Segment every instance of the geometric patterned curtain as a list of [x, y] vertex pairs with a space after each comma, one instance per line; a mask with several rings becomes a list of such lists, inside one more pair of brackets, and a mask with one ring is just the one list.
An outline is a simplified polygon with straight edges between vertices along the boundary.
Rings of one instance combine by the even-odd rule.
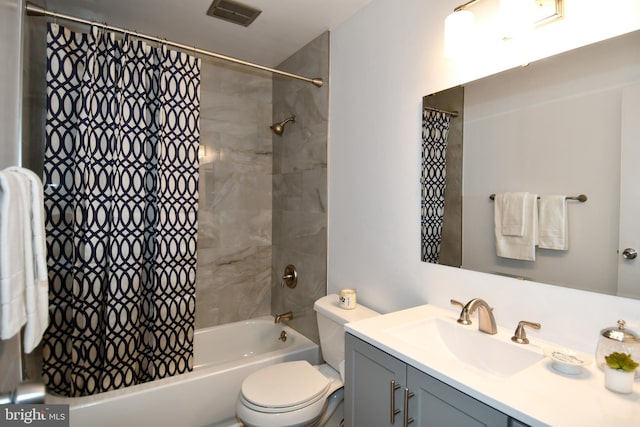
[[83, 396], [128, 386], [192, 370], [195, 298], [200, 88], [200, 60], [180, 52], [150, 46], [139, 40], [119, 39], [113, 34], [94, 28], [87, 34], [74, 32], [50, 23], [47, 38], [47, 106], [45, 158], [44, 162], [46, 227], [50, 289], [50, 325], [45, 335], [43, 349], [43, 377], [50, 391], [67, 396]]
[[425, 262], [438, 263], [439, 261], [445, 203], [446, 177], [446, 158], [447, 142], [451, 117], [447, 113], [423, 108], [422, 133], [421, 217], [421, 260]]

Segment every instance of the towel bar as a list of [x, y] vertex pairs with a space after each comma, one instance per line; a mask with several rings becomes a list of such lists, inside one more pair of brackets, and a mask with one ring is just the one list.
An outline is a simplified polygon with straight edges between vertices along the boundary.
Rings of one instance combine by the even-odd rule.
[[[567, 196], [566, 199], [569, 200], [576, 200], [582, 202], [586, 202], [588, 198], [587, 197], [586, 195], [582, 194], [581, 194], [577, 196]], [[495, 194], [491, 194], [489, 198], [492, 200], [496, 199], [495, 198]], [[539, 196], [538, 199], [540, 198]]]

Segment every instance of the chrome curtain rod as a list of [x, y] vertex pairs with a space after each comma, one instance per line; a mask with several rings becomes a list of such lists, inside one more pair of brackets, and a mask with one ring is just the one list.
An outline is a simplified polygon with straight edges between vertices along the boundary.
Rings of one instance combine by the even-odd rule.
[[459, 114], [458, 111], [449, 111], [429, 106], [425, 106], [422, 108], [429, 110], [438, 112], [442, 113], [447, 114], [453, 117], [458, 117]]
[[191, 52], [254, 68], [287, 77], [311, 83], [319, 88], [323, 85], [323, 78], [310, 78], [287, 72], [264, 66], [225, 55], [191, 46], [171, 41], [158, 37], [140, 33], [106, 24], [84, 19], [51, 11], [30, 2], [26, 2], [26, 11], [28, 16], [47, 16], [59, 19], [87, 25], [100, 27], [100, 28], [124, 34], [128, 34], [139, 38]]
[[[567, 196], [566, 199], [569, 200], [576, 200], [580, 202], [586, 202], [588, 198], [587, 197], [586, 195], [582, 194], [581, 194], [577, 196]], [[495, 194], [491, 194], [489, 198], [492, 200], [496, 199], [495, 198]], [[539, 196], [538, 199], [540, 198]]]

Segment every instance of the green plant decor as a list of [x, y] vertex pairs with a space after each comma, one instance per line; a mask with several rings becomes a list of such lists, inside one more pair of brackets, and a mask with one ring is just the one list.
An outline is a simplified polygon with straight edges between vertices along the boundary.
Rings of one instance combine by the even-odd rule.
[[610, 368], [627, 372], [632, 372], [640, 365], [634, 361], [629, 354], [624, 353], [614, 352], [605, 357], [606, 363]]

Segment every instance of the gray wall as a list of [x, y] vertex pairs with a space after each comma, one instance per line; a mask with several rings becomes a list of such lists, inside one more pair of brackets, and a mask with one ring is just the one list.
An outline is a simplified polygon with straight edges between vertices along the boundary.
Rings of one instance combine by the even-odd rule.
[[[640, 83], [640, 33], [635, 33], [605, 41], [535, 63], [474, 81], [465, 85], [465, 96], [464, 231], [463, 248], [463, 267], [476, 271], [498, 273], [539, 282], [616, 295], [618, 282], [619, 249], [624, 249], [620, 234], [621, 204], [621, 158], [628, 158], [621, 144], [624, 135], [621, 125], [625, 110], [622, 100], [626, 89]], [[562, 251], [537, 248], [535, 262], [496, 257], [493, 224], [493, 207], [486, 195], [505, 191], [527, 191], [540, 194], [588, 195], [587, 203], [572, 201], [567, 202], [568, 250]]]
[[[10, 166], [19, 165], [20, 157], [21, 84], [22, 41], [22, 32], [23, 18], [22, 14], [23, 2], [19, 0], [1, 0], [0, 5], [0, 52], [2, 52], [2, 59], [0, 66], [0, 169]], [[20, 373], [20, 363], [17, 337], [6, 341], [0, 341], [0, 391], [7, 391], [13, 389], [17, 384]]]
[[[279, 121], [295, 113], [297, 122], [287, 124], [283, 136], [273, 136], [273, 247], [272, 312], [277, 313], [292, 311], [295, 317], [289, 324], [313, 340], [318, 341], [317, 326], [313, 304], [316, 299], [326, 294], [327, 216], [327, 159], [329, 71], [329, 32], [317, 38], [281, 64], [279, 69], [307, 76], [324, 78], [325, 83], [320, 89], [305, 82], [274, 77], [273, 90], [273, 121]], [[280, 287], [281, 278], [288, 263], [296, 266], [299, 276], [297, 288]]]
[[19, 0], [1, 0], [0, 5], [0, 50], [2, 54], [2, 60], [0, 64], [0, 129], [0, 168], [19, 164], [21, 103], [21, 86], [22, 80], [21, 76], [22, 70], [21, 66], [22, 54], [22, 34], [23, 18], [22, 13], [23, 3]]

